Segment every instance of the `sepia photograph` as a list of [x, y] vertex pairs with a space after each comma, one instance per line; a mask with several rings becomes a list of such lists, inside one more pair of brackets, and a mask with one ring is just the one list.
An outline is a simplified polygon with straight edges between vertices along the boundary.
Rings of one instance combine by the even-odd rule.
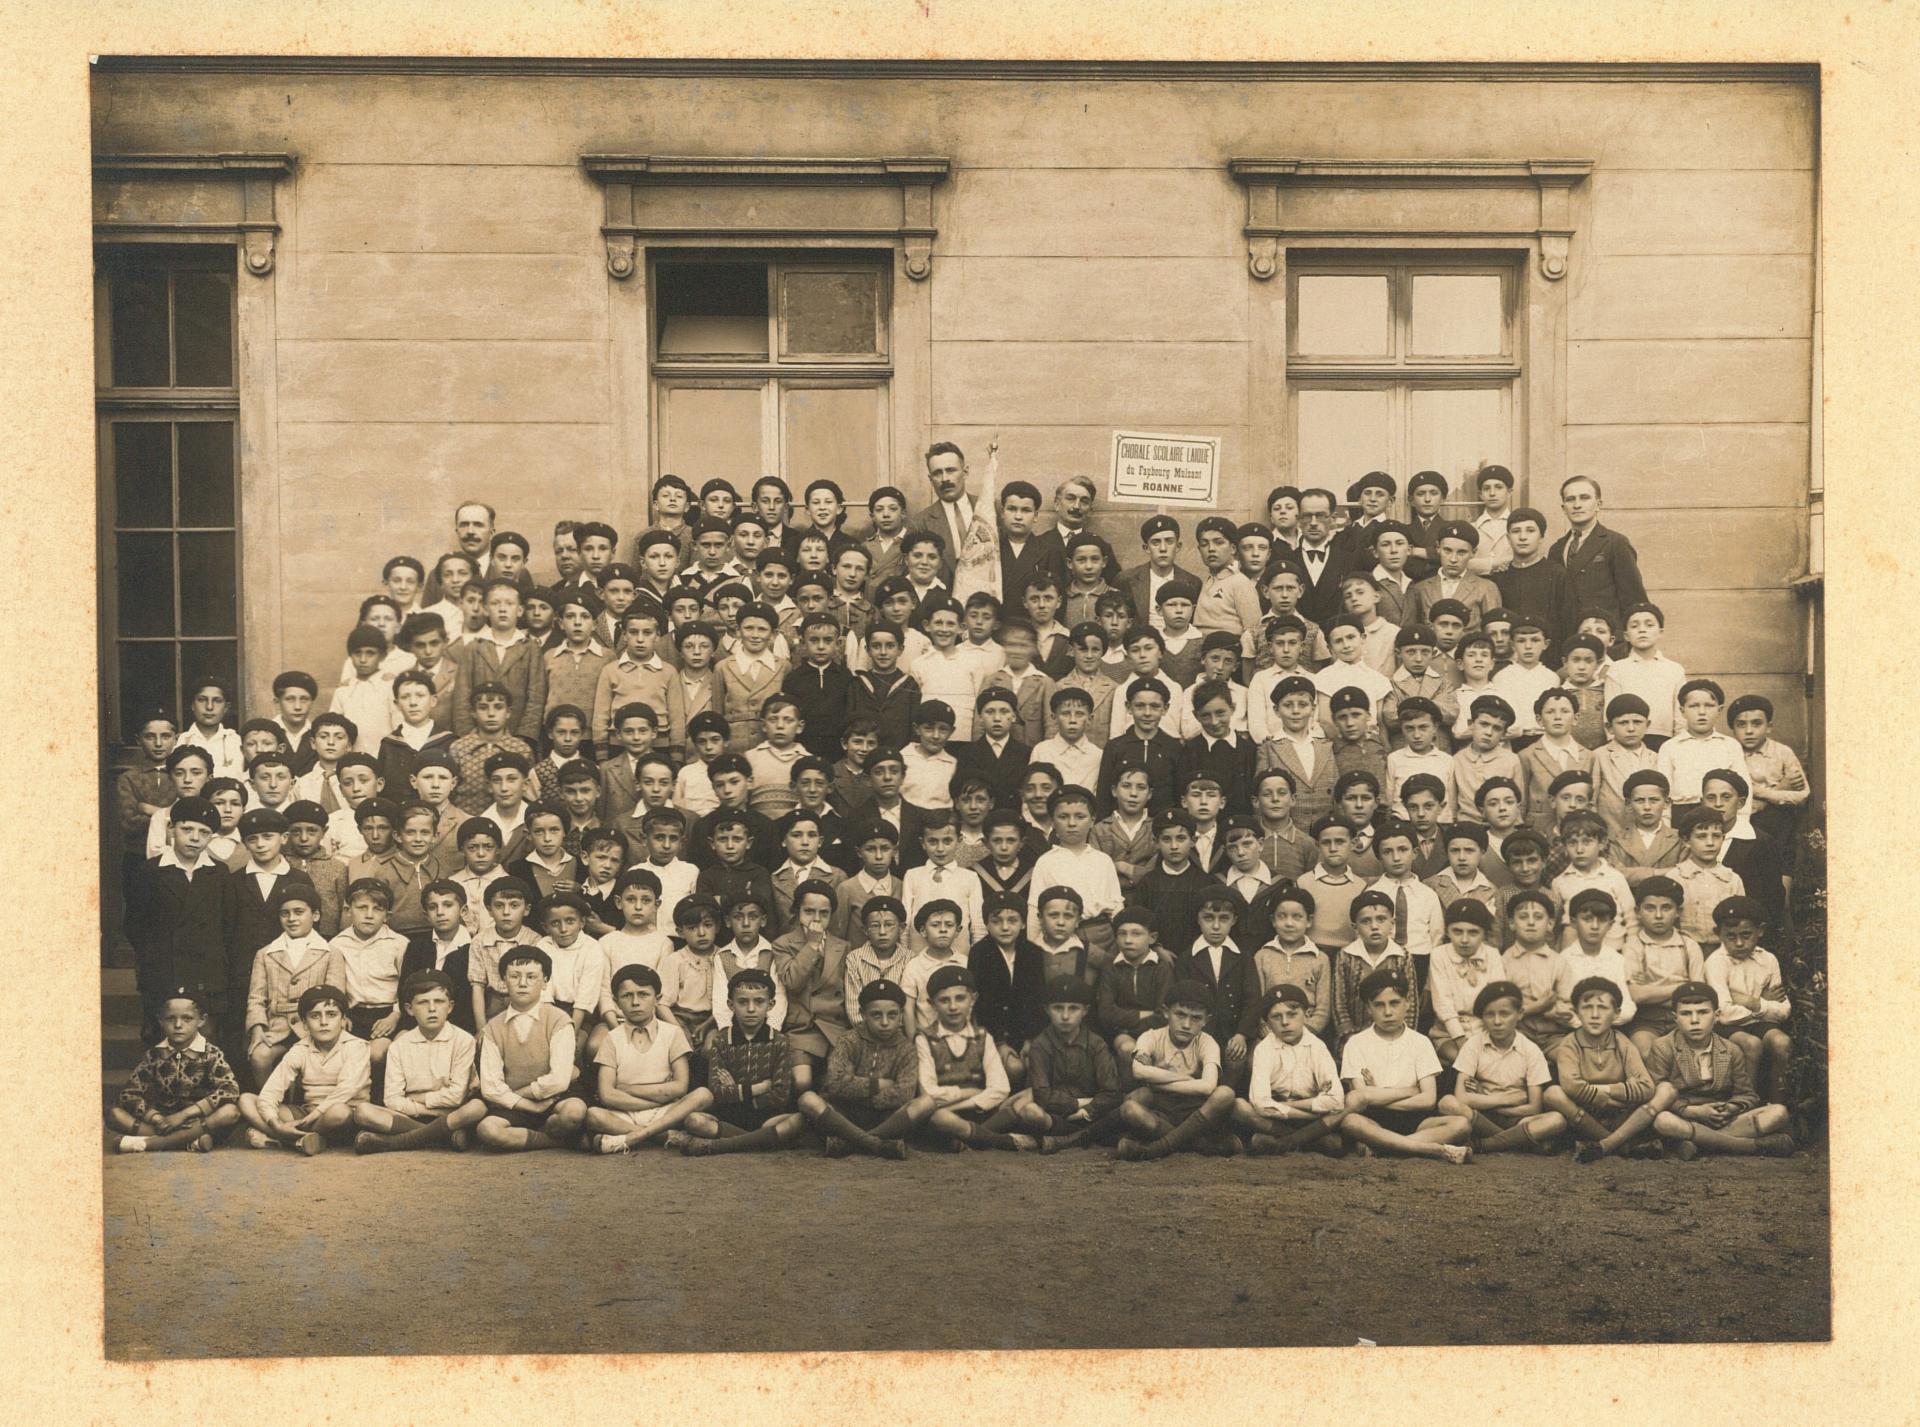
[[389, 57], [103, 54], [89, 74], [97, 537], [100, 1273], [106, 1359], [1456, 1345], [1825, 1343], [1832, 1335], [1819, 64]]

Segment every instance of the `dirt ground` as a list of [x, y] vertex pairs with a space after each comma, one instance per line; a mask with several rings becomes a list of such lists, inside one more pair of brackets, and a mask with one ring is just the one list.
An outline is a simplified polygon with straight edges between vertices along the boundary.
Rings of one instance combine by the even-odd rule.
[[360, 1159], [337, 1149], [311, 1161], [280, 1152], [113, 1156], [105, 1166], [106, 1355], [118, 1359], [338, 1354], [1308, 1345], [1825, 1339], [1830, 1327], [1827, 1160], [1576, 1163], [1512, 1155], [1457, 1169], [1430, 1163], [1292, 1158], [1113, 1163], [1097, 1150], [1043, 1159], [999, 1153], [919, 1154], [908, 1162], [829, 1161], [811, 1152], [689, 1161], [660, 1150], [615, 1160], [558, 1152], [499, 1158], [439, 1152]]

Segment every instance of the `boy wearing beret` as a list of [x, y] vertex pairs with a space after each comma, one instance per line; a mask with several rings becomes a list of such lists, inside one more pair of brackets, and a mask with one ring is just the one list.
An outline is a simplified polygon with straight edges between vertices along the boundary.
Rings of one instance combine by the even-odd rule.
[[942, 1148], [956, 1152], [967, 1147], [1012, 1150], [1037, 1149], [1035, 1138], [987, 1129], [985, 1124], [1008, 1097], [1009, 1087], [1004, 1064], [990, 1036], [972, 1020], [975, 996], [971, 974], [961, 964], [940, 965], [926, 981], [925, 994], [934, 1016], [916, 1036], [920, 1096], [934, 1105], [925, 1123]]
[[1469, 1120], [1475, 1153], [1523, 1149], [1549, 1153], [1568, 1125], [1562, 1114], [1544, 1109], [1544, 1091], [1552, 1079], [1543, 1051], [1518, 1030], [1527, 994], [1513, 981], [1497, 979], [1479, 988], [1472, 1007], [1477, 1027], [1466, 1034], [1452, 1063], [1456, 1076], [1455, 1090], [1438, 1102], [1441, 1112]]
[[1190, 979], [1176, 979], [1167, 991], [1167, 1024], [1147, 1030], [1138, 1037], [1132, 1059], [1132, 1075], [1137, 1087], [1122, 1103], [1119, 1116], [1131, 1133], [1119, 1139], [1115, 1156], [1125, 1161], [1155, 1160], [1183, 1150], [1229, 1155], [1241, 1153], [1241, 1142], [1228, 1129], [1234, 1107], [1234, 1090], [1220, 1084], [1221, 1047], [1206, 1030], [1213, 999], [1205, 985]]
[[1291, 675], [1275, 683], [1269, 699], [1276, 716], [1273, 731], [1259, 751], [1256, 762], [1259, 774], [1275, 769], [1285, 773], [1291, 786], [1291, 814], [1300, 830], [1308, 830], [1333, 807], [1333, 787], [1339, 775], [1335, 755], [1315, 716], [1318, 693], [1313, 680], [1303, 675]]
[[1046, 1154], [1083, 1146], [1119, 1133], [1118, 1109], [1122, 1096], [1117, 1068], [1107, 1044], [1085, 1023], [1092, 997], [1087, 983], [1077, 976], [1056, 976], [1046, 983], [1041, 996], [1047, 1025], [1025, 1045], [1024, 1062], [1027, 1087], [1006, 1101], [986, 1123], [993, 1130], [1023, 1129], [1040, 1136], [1039, 1149]]
[[1749, 1074], [1746, 1056], [1713, 1031], [1720, 1000], [1714, 987], [1697, 979], [1684, 982], [1672, 992], [1671, 1005], [1676, 1027], [1653, 1043], [1645, 1057], [1648, 1074], [1656, 1080], [1654, 1132], [1671, 1147], [1676, 1157], [1688, 1161], [1703, 1153], [1790, 1157], [1796, 1149], [1787, 1108], [1778, 1104], [1761, 1104]]
[[1098, 979], [1097, 1025], [1109, 1040], [1124, 1084], [1139, 1034], [1165, 1023], [1165, 995], [1174, 977], [1172, 956], [1154, 946], [1153, 919], [1145, 909], [1130, 905], [1114, 916], [1115, 956]]
[[1674, 828], [1682, 840], [1683, 856], [1668, 873], [1681, 887], [1685, 896], [1680, 923], [1681, 930], [1695, 939], [1705, 953], [1711, 953], [1720, 943], [1714, 910], [1730, 897], [1744, 897], [1747, 891], [1741, 876], [1721, 860], [1726, 836], [1725, 822], [1717, 811], [1701, 805], [1679, 814]]
[[1342, 1051], [1340, 1072], [1346, 1087], [1340, 1132], [1366, 1154], [1380, 1151], [1437, 1159], [1456, 1166], [1472, 1159], [1471, 1122], [1464, 1117], [1437, 1111], [1436, 1083], [1441, 1069], [1431, 1041], [1410, 1028], [1414, 1012], [1413, 987], [1395, 967], [1383, 965], [1368, 973], [1355, 989], [1355, 997], [1365, 1008], [1370, 1024], [1347, 1039]]
[[316, 985], [341, 985], [346, 975], [342, 958], [314, 928], [319, 896], [310, 884], [289, 878], [274, 893], [272, 908], [283, 933], [256, 952], [251, 972], [245, 1019], [247, 1059], [253, 1085], [262, 1086], [298, 1035], [297, 1007], [301, 994]]
[[288, 804], [284, 811], [289, 825], [284, 855], [295, 871], [303, 873], [314, 886], [320, 897], [316, 926], [321, 935], [331, 937], [341, 928], [348, 876], [345, 862], [333, 854], [325, 841], [329, 817], [319, 802], [300, 800]]
[[827, 1156], [838, 1158], [854, 1152], [892, 1159], [907, 1158], [905, 1139], [933, 1110], [933, 1101], [919, 1096], [919, 1060], [916, 1040], [905, 1032], [908, 995], [896, 981], [880, 976], [863, 984], [857, 994], [859, 1013], [851, 1034], [841, 1039], [829, 1057], [822, 1091], [803, 1090], [797, 1102], [800, 1111], [824, 1137]]
[[669, 1132], [666, 1143], [691, 1157], [782, 1148], [797, 1138], [807, 1121], [793, 1106], [795, 1091], [810, 1088], [809, 1069], [796, 1063], [787, 1037], [770, 1022], [776, 988], [774, 977], [760, 967], [750, 966], [732, 974], [727, 987], [728, 1024], [719, 1029], [707, 1046], [707, 1086], [710, 1106], [687, 1116], [682, 1132]]
[[1524, 798], [1524, 773], [1518, 756], [1507, 743], [1507, 733], [1514, 721], [1514, 711], [1506, 700], [1492, 693], [1473, 698], [1468, 710], [1468, 743], [1453, 754], [1452, 801], [1458, 817], [1467, 821], [1487, 821], [1478, 796], [1482, 787], [1495, 778], [1510, 780]]
[[606, 1155], [634, 1150], [653, 1137], [666, 1135], [711, 1104], [712, 1094], [704, 1087], [690, 1088], [693, 1051], [686, 1035], [672, 1019], [661, 1015], [662, 982], [653, 967], [629, 963], [610, 974], [610, 991], [619, 1016], [594, 1054], [596, 1101], [583, 1115], [588, 1145]]
[[1497, 587], [1481, 576], [1469, 571], [1468, 566], [1481, 544], [1479, 532], [1466, 522], [1450, 521], [1440, 526], [1436, 533], [1437, 571], [1415, 585], [1411, 593], [1411, 612], [1414, 623], [1435, 623], [1435, 606], [1442, 600], [1454, 601], [1467, 609], [1465, 628], [1477, 627], [1483, 614], [1499, 607], [1501, 602]]
[[1627, 825], [1615, 832], [1608, 845], [1607, 860], [1620, 869], [1632, 887], [1678, 864], [1685, 852], [1680, 835], [1668, 824], [1668, 785], [1665, 776], [1652, 769], [1640, 769], [1628, 775], [1624, 783]]
[[1573, 993], [1582, 982], [1596, 978], [1607, 980], [1618, 992], [1613, 1004], [1613, 1023], [1629, 1024], [1638, 1010], [1628, 989], [1624, 957], [1617, 948], [1618, 904], [1612, 892], [1591, 886], [1574, 894], [1566, 905], [1569, 926], [1555, 975], [1556, 1001], [1554, 1015], [1559, 1022], [1571, 1030], [1579, 1025], [1579, 1011]]
[[159, 998], [163, 1040], [146, 1050], [108, 1112], [107, 1147], [121, 1153], [190, 1150], [205, 1153], [213, 1148], [215, 1137], [240, 1123], [238, 1084], [222, 1052], [202, 1034], [205, 1017], [195, 990], [177, 986]]
[[[1635, 926], [1631, 890], [1626, 878], [1604, 858], [1608, 828], [1598, 813], [1572, 812], [1560, 821], [1561, 840], [1570, 864], [1552, 880], [1552, 891], [1573, 916], [1576, 895], [1587, 890], [1603, 891], [1616, 911], [1617, 919], [1606, 935], [1606, 946], [1616, 953]], [[1563, 947], [1572, 945], [1571, 933], [1563, 941]]]
[[548, 954], [536, 945], [515, 945], [501, 956], [498, 970], [506, 986], [506, 1008], [486, 1023], [479, 1037], [479, 1085], [487, 1111], [474, 1130], [480, 1144], [503, 1154], [576, 1146], [588, 1109], [584, 1100], [566, 1094], [576, 1075], [575, 1029], [572, 1017], [544, 997], [552, 967]]
[[1360, 987], [1375, 972], [1391, 971], [1414, 992], [1418, 988], [1415, 959], [1392, 939], [1395, 907], [1393, 899], [1383, 892], [1365, 889], [1352, 899], [1349, 916], [1355, 936], [1334, 958], [1334, 1008], [1337, 1037], [1342, 1042], [1360, 1032], [1369, 1022], [1366, 999]]
[[1481, 1028], [1476, 1004], [1481, 990], [1507, 977], [1498, 949], [1488, 944], [1494, 925], [1492, 913], [1483, 901], [1468, 897], [1453, 900], [1444, 910], [1446, 947], [1435, 950], [1428, 959], [1428, 984], [1433, 1023], [1428, 1033], [1443, 1064], [1452, 1065], [1468, 1036]]
[[252, 1148], [288, 1147], [310, 1157], [324, 1151], [327, 1137], [339, 1135], [352, 1124], [352, 1106], [367, 1099], [372, 1076], [366, 1043], [347, 1029], [347, 1000], [345, 992], [331, 985], [310, 986], [300, 998], [296, 1009], [306, 1034], [281, 1059], [257, 1095], [242, 1093], [237, 1106], [248, 1127], [246, 1141]]
[[1234, 1102], [1233, 1125], [1250, 1133], [1249, 1152], [1258, 1155], [1277, 1155], [1312, 1146], [1336, 1155], [1345, 1151], [1338, 1129], [1345, 1103], [1337, 1068], [1324, 1043], [1305, 1026], [1311, 1008], [1309, 994], [1295, 983], [1283, 981], [1271, 987], [1253, 1009], [1264, 1031], [1253, 1051], [1248, 1096]]
[[[1008, 1063], [1010, 1081], [1025, 1073], [1019, 1062], [1022, 1047], [1047, 1024], [1047, 959], [1040, 948], [1027, 937], [1027, 899], [1019, 894], [988, 893], [984, 901], [986, 934], [970, 947], [966, 963], [974, 979], [977, 998], [974, 1019], [994, 1037]], [[1085, 958], [1084, 944], [1075, 936], [1083, 962]]]
[[[909, 994], [908, 1030], [915, 1034], [933, 1026], [937, 1019], [929, 986], [932, 976], [949, 966], [965, 968], [965, 959], [959, 948], [963, 914], [959, 903], [941, 896], [921, 905], [914, 914], [915, 928], [922, 944], [921, 951], [909, 959], [901, 969], [899, 980]], [[970, 995], [974, 988], [970, 977], [968, 987]]]
[[483, 1027], [505, 1007], [507, 987], [500, 969], [505, 954], [516, 947], [536, 944], [540, 935], [527, 924], [536, 897], [532, 886], [516, 877], [508, 876], [489, 883], [482, 896], [491, 922], [486, 931], [473, 937], [469, 952], [468, 970], [475, 1025]]
[[1216, 515], [1203, 518], [1196, 528], [1197, 547], [1206, 573], [1195, 600], [1193, 626], [1204, 634], [1217, 630], [1229, 633], [1239, 641], [1241, 655], [1250, 661], [1255, 652], [1255, 638], [1262, 619], [1261, 603], [1253, 582], [1236, 567], [1239, 527], [1228, 517]]
[[1705, 979], [1720, 997], [1715, 1026], [1746, 1057], [1750, 1080], [1761, 1094], [1783, 1099], [1785, 1075], [1791, 1061], [1792, 1041], [1784, 1027], [1793, 1010], [1775, 955], [1758, 944], [1767, 924], [1766, 910], [1756, 899], [1736, 894], [1717, 903], [1711, 913], [1720, 944], [1705, 960]]
[[1629, 1030], [1630, 1038], [1645, 1057], [1657, 1039], [1675, 1030], [1673, 995], [1682, 984], [1705, 980], [1704, 955], [1697, 942], [1678, 928], [1686, 892], [1671, 878], [1653, 873], [1634, 885], [1637, 927], [1624, 941], [1623, 954], [1627, 985], [1637, 1007]]
[[413, 1023], [393, 1038], [385, 1060], [382, 1106], [362, 1102], [353, 1107], [353, 1123], [360, 1128], [353, 1145], [357, 1154], [421, 1150], [445, 1144], [462, 1151], [470, 1145], [471, 1131], [487, 1113], [484, 1103], [475, 1092], [475, 1038], [450, 1021], [456, 1005], [454, 982], [444, 971], [430, 969], [412, 972], [401, 983], [399, 995]]

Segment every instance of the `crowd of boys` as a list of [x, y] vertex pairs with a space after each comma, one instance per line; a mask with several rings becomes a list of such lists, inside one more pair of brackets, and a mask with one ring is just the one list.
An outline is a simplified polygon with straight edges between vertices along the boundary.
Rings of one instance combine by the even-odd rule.
[[1443, 519], [1444, 478], [1416, 475], [1396, 520], [1394, 479], [1371, 472], [1347, 491], [1275, 489], [1263, 524], [1199, 519], [1190, 570], [1179, 520], [1147, 518], [1132, 567], [1088, 527], [1093, 483], [1063, 482], [1044, 531], [1040, 490], [1015, 479], [994, 500], [1001, 591], [954, 598], [955, 554], [978, 519], [964, 453], [944, 442], [926, 453], [934, 503], [912, 516], [900, 489], [874, 490], [858, 535], [834, 482], [753, 484], [657, 482], [649, 527], [630, 543], [592, 519], [555, 527], [551, 582], [534, 583], [531, 543], [476, 504], [456, 512], [456, 549], [430, 563], [396, 555], [360, 607], [335, 678], [288, 670], [272, 680], [275, 714], [231, 726], [232, 692], [213, 681], [189, 689], [189, 726], [157, 713], [139, 728], [141, 765], [120, 777], [126, 916], [152, 1046], [109, 1111], [110, 1149], [295, 1148], [631, 1151], [659, 1143], [695, 1157], [821, 1142], [829, 1155], [1110, 1146], [1117, 1156], [1386, 1152], [1460, 1163], [1487, 1152], [1792, 1154], [1790, 1003], [1779, 963], [1804, 772], [1759, 695], [1734, 697], [1671, 659], [1629, 541], [1599, 523], [1599, 483], [1576, 476], [1560, 492], [1570, 529], [1549, 547], [1546, 515], [1511, 505], [1513, 476], [1493, 465], [1475, 476], [1476, 520]]

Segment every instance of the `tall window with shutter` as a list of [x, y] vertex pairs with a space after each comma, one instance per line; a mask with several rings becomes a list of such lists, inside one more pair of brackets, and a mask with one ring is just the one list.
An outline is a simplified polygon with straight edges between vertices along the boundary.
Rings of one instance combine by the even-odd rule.
[[240, 676], [237, 417], [234, 302], [235, 253], [232, 248], [117, 245], [98, 249], [96, 263], [96, 359], [101, 511], [100, 608], [106, 737], [131, 744], [143, 713], [160, 708], [181, 719], [195, 679], [218, 678], [237, 700]]
[[833, 478], [853, 504], [863, 502], [889, 469], [888, 388], [892, 374], [888, 317], [891, 308], [889, 255], [823, 250], [810, 254], [663, 253], [652, 263], [653, 369], [657, 473], [673, 472], [696, 484], [715, 475], [729, 479], [744, 493], [761, 474], [781, 475], [798, 496], [814, 478]]
[[1483, 465], [1496, 462], [1513, 470], [1525, 489], [1523, 363], [1516, 314], [1524, 274], [1514, 261], [1431, 254], [1378, 256], [1289, 254], [1288, 369], [1297, 485], [1326, 487], [1342, 498], [1349, 483], [1370, 470], [1387, 470], [1403, 488], [1415, 472], [1437, 469], [1449, 482], [1448, 508], [1464, 513], [1478, 508], [1470, 477]]

